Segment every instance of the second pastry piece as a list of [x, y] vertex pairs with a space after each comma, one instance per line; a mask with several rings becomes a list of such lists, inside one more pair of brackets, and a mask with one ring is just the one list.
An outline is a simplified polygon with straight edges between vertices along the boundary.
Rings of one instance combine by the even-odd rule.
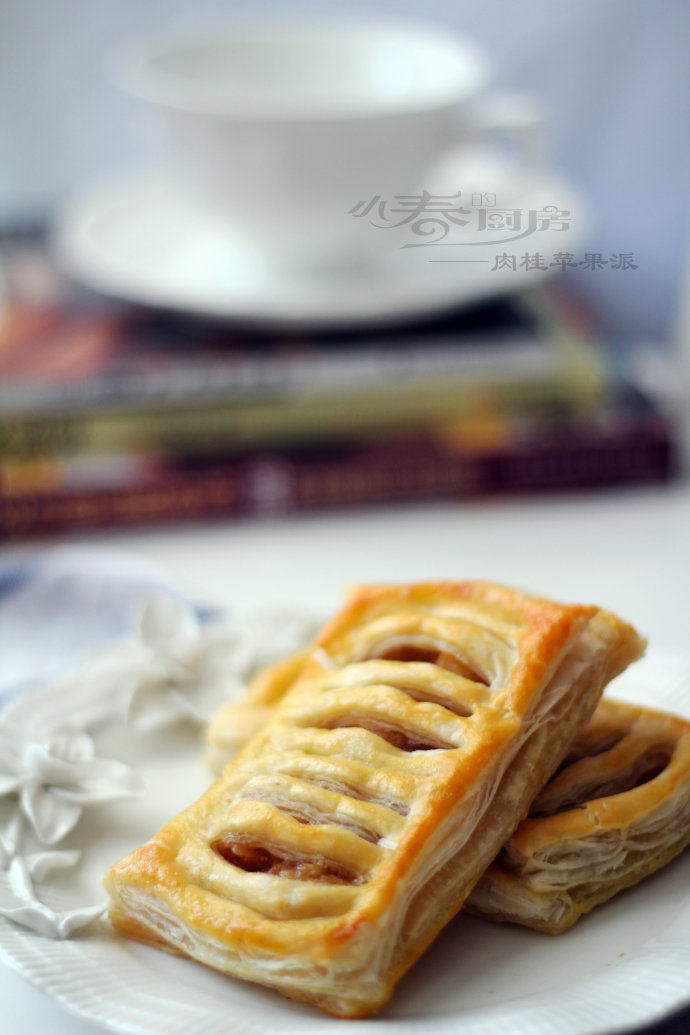
[[264, 726], [205, 796], [109, 873], [113, 922], [123, 933], [181, 951], [232, 974], [270, 985], [343, 1016], [361, 1016], [383, 1004], [401, 975], [463, 903], [477, 879], [501, 847], [595, 705], [605, 684], [641, 652], [643, 643], [631, 627], [594, 607], [559, 605], [481, 582], [362, 588], [323, 631], [292, 686]]
[[514, 922], [555, 935], [569, 928], [580, 916], [666, 865], [690, 843], [690, 721], [619, 701], [603, 699], [589, 724], [576, 737], [560, 770], [535, 799], [528, 818], [522, 822], [470, 896], [467, 907], [491, 920]]

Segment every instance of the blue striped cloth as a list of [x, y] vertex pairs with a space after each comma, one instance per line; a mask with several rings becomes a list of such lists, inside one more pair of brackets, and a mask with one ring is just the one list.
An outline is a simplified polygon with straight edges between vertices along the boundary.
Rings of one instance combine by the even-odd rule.
[[132, 632], [137, 603], [149, 593], [161, 592], [181, 597], [180, 590], [159, 569], [145, 561], [120, 552], [83, 548], [61, 547], [0, 562], [0, 708], [18, 693], [67, 674], [82, 658], [99, 645]]

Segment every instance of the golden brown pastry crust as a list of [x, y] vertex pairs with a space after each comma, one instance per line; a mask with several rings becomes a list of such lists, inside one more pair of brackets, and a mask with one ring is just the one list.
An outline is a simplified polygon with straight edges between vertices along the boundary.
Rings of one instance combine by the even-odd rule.
[[583, 914], [667, 864], [690, 843], [690, 722], [668, 714], [612, 700], [602, 700], [588, 726], [575, 738], [561, 771], [547, 784], [533, 804], [529, 818], [523, 821], [468, 900], [468, 908], [491, 919], [518, 923], [555, 935], [567, 929]]
[[[605, 684], [643, 651], [643, 642], [627, 624], [594, 607], [560, 605], [486, 583], [431, 582], [407, 586], [374, 586], [358, 589], [292, 668], [276, 675], [271, 689], [290, 687], [261, 728], [203, 797], [107, 874], [113, 923], [122, 933], [187, 954], [234, 975], [269, 985], [341, 1016], [362, 1016], [386, 1002], [397, 980], [457, 910], [564, 753], [577, 728], [588, 719]], [[315, 879], [296, 879], [306, 865]]]
[[[588, 725], [573, 739], [563, 769], [543, 788], [528, 817], [518, 827], [499, 859], [489, 868], [468, 897], [466, 908], [493, 921], [518, 923], [556, 936], [587, 912], [666, 865], [690, 843], [690, 722], [667, 714], [603, 698]], [[293, 680], [308, 652], [304, 650], [258, 675], [243, 699], [231, 702], [216, 715], [207, 732], [210, 756], [225, 761], [246, 742], [246, 725], [258, 730], [288, 687], [286, 673]], [[570, 872], [559, 862], [548, 866], [539, 860], [575, 851], [577, 855]], [[633, 788], [634, 783], [659, 764], [665, 764], [662, 772]], [[249, 723], [237, 719], [248, 716]]]

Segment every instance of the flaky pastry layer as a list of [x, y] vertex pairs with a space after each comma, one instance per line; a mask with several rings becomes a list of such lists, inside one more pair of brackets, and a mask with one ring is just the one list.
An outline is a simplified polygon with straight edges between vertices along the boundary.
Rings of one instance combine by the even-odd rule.
[[264, 708], [272, 691], [278, 699], [253, 737], [201, 799], [161, 829], [153, 839], [112, 868], [106, 877], [113, 923], [121, 933], [186, 954], [236, 976], [265, 984], [341, 1016], [360, 1017], [383, 1005], [401, 975], [460, 907], [564, 754], [577, 729], [588, 720], [606, 683], [642, 652], [643, 643], [631, 627], [595, 607], [556, 604], [488, 583], [437, 583], [359, 588], [301, 657], [290, 659], [250, 707]]
[[514, 922], [555, 935], [562, 932], [588, 911], [666, 865], [690, 843], [690, 723], [674, 716], [612, 700], [602, 700], [588, 726], [577, 736], [560, 771], [539, 794], [532, 807], [530, 817], [522, 822], [468, 899], [468, 908], [492, 920]]

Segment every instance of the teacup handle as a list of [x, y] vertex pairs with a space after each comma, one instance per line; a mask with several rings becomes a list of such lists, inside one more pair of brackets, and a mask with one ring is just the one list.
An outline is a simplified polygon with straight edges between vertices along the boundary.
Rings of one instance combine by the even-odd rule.
[[513, 136], [515, 140], [517, 161], [527, 171], [535, 171], [545, 167], [547, 158], [544, 111], [534, 94], [507, 91], [491, 94], [477, 100], [468, 111], [464, 125], [464, 131], [470, 128], [476, 137], [491, 137], [501, 133]]

